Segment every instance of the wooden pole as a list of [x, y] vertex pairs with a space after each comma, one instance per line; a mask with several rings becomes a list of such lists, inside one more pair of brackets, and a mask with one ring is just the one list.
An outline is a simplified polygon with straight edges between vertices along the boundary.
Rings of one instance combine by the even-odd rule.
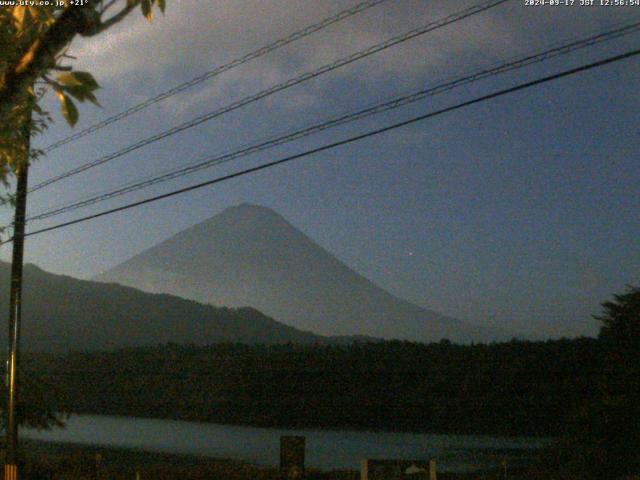
[[19, 349], [21, 314], [22, 284], [24, 240], [30, 142], [31, 118], [30, 110], [24, 127], [25, 156], [22, 163], [17, 166], [16, 171], [17, 180], [15, 206], [10, 295], [9, 328], [9, 349], [7, 365], [6, 444], [6, 454], [4, 474], [4, 480], [18, 480], [18, 426], [17, 411], [19, 380]]

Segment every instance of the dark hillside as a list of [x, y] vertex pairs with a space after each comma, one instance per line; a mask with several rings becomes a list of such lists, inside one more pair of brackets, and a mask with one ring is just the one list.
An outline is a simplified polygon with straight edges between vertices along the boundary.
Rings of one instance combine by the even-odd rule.
[[[46, 272], [33, 265], [25, 265], [23, 307], [23, 346], [28, 351], [102, 350], [171, 342], [202, 345], [218, 342], [264, 343], [268, 344], [292, 342], [297, 343], [326, 342], [331, 340], [284, 325], [252, 308], [228, 308], [206, 305], [167, 294], [152, 294], [120, 285], [81, 280]], [[8, 286], [10, 271], [8, 263], [0, 262], [0, 311], [8, 311]], [[1, 329], [0, 339], [5, 338], [6, 332]], [[349, 341], [349, 339], [333, 339], [337, 341]]]

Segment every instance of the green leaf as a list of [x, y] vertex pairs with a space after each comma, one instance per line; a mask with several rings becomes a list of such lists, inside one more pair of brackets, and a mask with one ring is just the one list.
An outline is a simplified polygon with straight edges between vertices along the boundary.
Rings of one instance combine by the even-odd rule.
[[55, 91], [58, 97], [61, 104], [61, 110], [64, 117], [69, 124], [72, 128], [77, 122], [79, 115], [78, 111], [75, 105], [69, 96], [64, 93], [60, 91]]
[[70, 72], [64, 72], [57, 77], [58, 89], [67, 93], [77, 100], [81, 102], [88, 100], [97, 105], [100, 106], [95, 96], [92, 92], [100, 87], [94, 78], [89, 72], [81, 71], [74, 71]]
[[40, 115], [44, 115], [45, 113], [40, 106], [36, 103], [34, 103], [32, 108], [33, 108], [34, 111]]
[[94, 94], [90, 92], [88, 92], [87, 94], [86, 92], [86, 97], [90, 102], [99, 107], [103, 107], [101, 105]]
[[141, 4], [141, 8], [143, 16], [150, 22], [152, 21], [152, 5], [151, 0], [142, 0]]
[[59, 74], [56, 80], [61, 85], [65, 87], [77, 87], [82, 85], [82, 82], [78, 79], [76, 77], [73, 72], [65, 72], [60, 74]]
[[71, 72], [65, 72], [60, 74], [57, 78], [57, 82], [64, 87], [77, 88], [81, 88], [86, 91], [92, 91], [100, 87], [94, 78], [90, 73], [82, 71], [73, 71]]
[[16, 27], [20, 30], [22, 29], [25, 19], [25, 15], [27, 11], [27, 7], [23, 6], [15, 6], [12, 13], [15, 23]]
[[87, 90], [91, 91], [101, 88], [91, 73], [84, 71], [73, 71], [72, 74], [76, 79], [82, 83], [82, 84]]
[[166, 1], [164, 0], [156, 0], [159, 8], [162, 13], [164, 14], [166, 7]]
[[101, 106], [96, 97], [92, 92], [82, 87], [68, 87], [63, 90], [70, 94], [74, 98], [81, 102], [88, 100], [95, 105], [101, 107]]
[[38, 19], [42, 11], [47, 10], [45, 9], [40, 9], [37, 7], [33, 6], [29, 6], [28, 8], [27, 6], [31, 18], [35, 20]]
[[81, 88], [79, 87], [67, 87], [63, 89], [65, 90], [64, 91], [72, 96], [72, 97], [81, 102], [84, 102], [87, 97], [87, 92]]

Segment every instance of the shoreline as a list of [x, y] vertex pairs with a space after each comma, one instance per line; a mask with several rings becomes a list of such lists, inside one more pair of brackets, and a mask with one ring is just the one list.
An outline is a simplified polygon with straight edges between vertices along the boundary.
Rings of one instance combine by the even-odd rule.
[[512, 438], [477, 435], [417, 434], [392, 432], [307, 430], [292, 430], [215, 424], [204, 422], [189, 422], [159, 419], [89, 415], [73, 415], [68, 421], [66, 429], [59, 428], [41, 432], [35, 430], [23, 431], [23, 437], [46, 442], [71, 442], [83, 445], [101, 445], [198, 456], [230, 458], [263, 466], [272, 466], [278, 464], [280, 437], [284, 435], [304, 436], [307, 440], [306, 464], [319, 469], [358, 469], [362, 458], [398, 458], [421, 459], [436, 458], [440, 470], [456, 472], [493, 468], [505, 459], [512, 465], [524, 465], [550, 444], [551, 440], [544, 441], [524, 437]]
[[[52, 442], [28, 439], [21, 442], [23, 462], [22, 468], [29, 478], [63, 478], [72, 480], [76, 478], [132, 478], [166, 480], [178, 478], [186, 480], [216, 479], [247, 480], [251, 479], [268, 480], [281, 479], [279, 469], [274, 466], [261, 466], [244, 461], [226, 458], [215, 458], [192, 454], [164, 453], [135, 448], [92, 445], [87, 445], [70, 442]], [[306, 470], [304, 478], [311, 480], [360, 480], [360, 471], [346, 469], [322, 470], [313, 468]], [[465, 473], [438, 472], [438, 478], [445, 480], [479, 480], [493, 478], [497, 470]]]

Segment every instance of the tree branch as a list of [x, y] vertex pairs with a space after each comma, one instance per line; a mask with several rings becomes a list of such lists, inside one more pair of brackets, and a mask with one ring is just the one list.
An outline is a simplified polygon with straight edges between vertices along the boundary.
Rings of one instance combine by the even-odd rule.
[[32, 84], [49, 69], [56, 65], [56, 58], [77, 34], [85, 36], [93, 36], [105, 30], [121, 20], [141, 2], [137, 1], [129, 3], [118, 13], [104, 23], [100, 22], [100, 14], [95, 10], [98, 0], [89, 0], [83, 8], [67, 8], [47, 31], [32, 43], [27, 49], [15, 66], [8, 68], [5, 74], [4, 82], [0, 84], [0, 116], [5, 116], [12, 108], [20, 103], [28, 88]]
[[101, 14], [103, 14], [116, 3], [117, 3], [118, 0], [112, 0], [107, 3], [107, 4], [102, 6]]
[[103, 22], [97, 27], [95, 31], [91, 32], [91, 34], [86, 36], [92, 36], [101, 33], [122, 20], [139, 4], [139, 0], [135, 2], [129, 3], [119, 12], [107, 20]]
[[90, 6], [86, 8], [67, 8], [47, 31], [33, 42], [13, 68], [9, 68], [5, 75], [4, 83], [0, 87], [0, 115], [4, 116], [8, 112], [21, 101], [28, 87], [47, 70], [55, 65], [55, 57], [73, 38], [76, 34], [86, 29], [86, 10], [94, 10]]

